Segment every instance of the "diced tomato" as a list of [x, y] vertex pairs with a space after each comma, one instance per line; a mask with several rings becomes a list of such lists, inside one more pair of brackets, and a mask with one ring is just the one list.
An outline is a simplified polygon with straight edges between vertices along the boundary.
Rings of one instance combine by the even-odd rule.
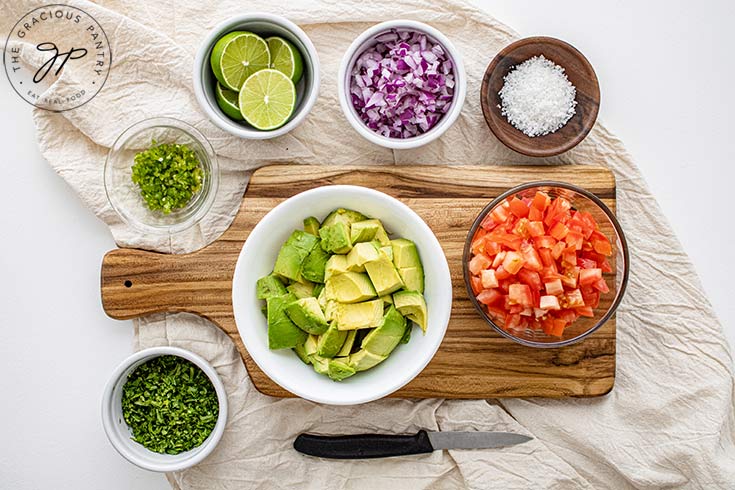
[[554, 319], [552, 323], [552, 327], [549, 332], [549, 335], [560, 337], [563, 335], [563, 332], [567, 324], [565, 320]]
[[569, 231], [569, 228], [565, 224], [561, 222], [556, 222], [549, 230], [549, 235], [553, 237], [558, 240], [561, 240], [565, 238]]
[[536, 272], [523, 268], [518, 272], [517, 276], [520, 281], [530, 287], [532, 291], [537, 291], [541, 289], [543, 284], [540, 275]]
[[562, 257], [562, 263], [568, 265], [572, 266], [577, 265], [577, 256], [576, 251], [573, 247], [569, 247], [564, 250]]
[[564, 288], [561, 279], [554, 279], [554, 280], [547, 282], [544, 284], [547, 295], [559, 295], [564, 293]]
[[599, 264], [595, 261], [590, 259], [584, 258], [578, 258], [577, 260], [577, 264], [583, 269], [590, 269], [597, 268]]
[[525, 307], [519, 304], [508, 305], [508, 313], [513, 315], [515, 314], [519, 314], [519, 315], [524, 311]]
[[545, 248], [552, 249], [557, 244], [557, 240], [550, 236], [546, 235], [533, 238], [534, 245], [538, 248]]
[[597, 268], [591, 269], [582, 269], [579, 274], [579, 282], [580, 286], [592, 285], [602, 278], [602, 273], [601, 269]]
[[518, 250], [523, 240], [522, 237], [517, 236], [513, 234], [501, 232], [496, 230], [487, 235], [487, 240], [492, 240], [501, 245], [509, 248], [513, 250]]
[[570, 267], [565, 270], [560, 279], [565, 287], [572, 289], [576, 288], [580, 271], [580, 268], [575, 266], [576, 267]]
[[484, 248], [486, 255], [490, 256], [494, 256], [502, 251], [502, 246], [498, 243], [491, 240], [486, 236], [484, 239], [485, 243]]
[[548, 226], [552, 226], [558, 222], [564, 222], [568, 220], [569, 216], [569, 211], [571, 208], [571, 203], [565, 198], [561, 197], [554, 199], [544, 218], [544, 223]]
[[470, 260], [469, 267], [471, 273], [477, 275], [483, 270], [488, 268], [492, 265], [492, 261], [483, 254], [476, 255]]
[[579, 307], [575, 308], [575, 311], [581, 316], [590, 317], [594, 317], [594, 311], [592, 307], [590, 306], [582, 306], [584, 307]]
[[612, 247], [610, 242], [607, 237], [598, 231], [593, 231], [590, 237], [590, 241], [595, 251], [605, 256], [612, 256]]
[[570, 291], [566, 294], [566, 301], [569, 307], [573, 308], [577, 308], [586, 305], [582, 294], [579, 289], [575, 289]]
[[556, 266], [556, 261], [549, 267], [544, 267], [540, 273], [543, 280], [547, 282], [552, 281], [561, 277]]
[[[498, 205], [491, 211], [490, 215], [495, 223], [501, 224], [505, 222], [509, 216], [509, 212], [506, 206], [502, 205]], [[507, 203], [502, 203], [505, 204]]]
[[560, 311], [556, 313], [556, 317], [568, 323], [572, 323], [577, 319], [578, 315], [574, 310], [569, 309], [565, 309]]
[[557, 260], [561, 257], [563, 253], [566, 248], [566, 243], [562, 241], [559, 241], [552, 249], [552, 257], [556, 260]]
[[544, 267], [545, 268], [549, 267], [553, 267], [555, 264], [554, 258], [553, 258], [551, 249], [547, 248], [540, 248], [538, 251], [541, 261]]
[[600, 292], [593, 288], [588, 286], [586, 290], [582, 289], [582, 294], [584, 299], [584, 303], [589, 306], [596, 309], [599, 305], [600, 299]]
[[604, 294], [609, 292], [609, 288], [604, 278], [600, 278], [600, 279], [596, 281], [593, 285], [594, 287]]
[[603, 273], [609, 273], [613, 272], [613, 270], [609, 262], [605, 259], [604, 259], [600, 262], [598, 262], [598, 264], [601, 269]]
[[509, 203], [510, 212], [519, 218], [523, 218], [527, 217], [529, 213], [529, 209], [528, 205], [516, 197], [513, 197]]
[[480, 292], [477, 296], [477, 300], [481, 303], [488, 305], [492, 305], [497, 303], [501, 303], [505, 301], [505, 296], [500, 293], [495, 289], [487, 289]]
[[543, 217], [543, 211], [536, 208], [531, 205], [528, 216], [529, 220], [534, 221], [542, 221]]
[[521, 328], [521, 318], [520, 314], [512, 314], [506, 317], [505, 328], [508, 330], [516, 330]]
[[499, 284], [494, 270], [491, 269], [487, 270], [481, 270], [481, 279], [482, 287], [486, 289], [494, 288], [498, 287]]
[[512, 276], [509, 272], [506, 271], [502, 265], [500, 265], [495, 271], [495, 275], [497, 280], [500, 281], [506, 280]]
[[483, 220], [481, 223], [481, 228], [487, 231], [491, 231], [492, 230], [500, 224], [500, 223], [495, 221], [492, 215], [488, 214]]
[[506, 312], [503, 308], [496, 306], [486, 305], [486, 309], [489, 316], [495, 321], [501, 325], [501, 326], [505, 324], [506, 316]]
[[549, 195], [541, 191], [537, 191], [533, 199], [531, 206], [542, 212], [545, 211], [551, 200], [550, 199]]
[[485, 252], [485, 247], [486, 241], [483, 236], [478, 238], [475, 238], [471, 244], [471, 248], [473, 255], [482, 254]]
[[573, 247], [577, 251], [582, 249], [582, 247], [584, 240], [584, 236], [578, 231], [571, 230], [566, 234], [565, 240], [569, 247]]
[[530, 270], [535, 271], [540, 271], [543, 266], [539, 255], [537, 251], [533, 246], [528, 243], [522, 243], [520, 250], [521, 254], [524, 261], [523, 267]]
[[506, 253], [505, 258], [503, 262], [503, 267], [507, 272], [511, 274], [515, 274], [523, 267], [525, 262], [522, 256], [518, 252], [510, 251]]
[[497, 269], [502, 263], [507, 253], [508, 252], [502, 251], [495, 256], [493, 261], [492, 263], [492, 267]]
[[544, 224], [540, 221], [529, 221], [527, 228], [528, 232], [531, 237], [539, 237], [545, 234]]
[[514, 234], [523, 238], [527, 238], [530, 236], [528, 228], [529, 222], [527, 218], [520, 218], [516, 223], [513, 229]]
[[533, 307], [533, 301], [530, 287], [525, 284], [511, 284], [509, 288], [509, 292], [508, 299], [511, 304], [517, 304], [521, 305], [525, 307]]
[[482, 282], [480, 277], [473, 275], [470, 278], [471, 286], [474, 294], [477, 295], [482, 291]]
[[549, 310], [559, 310], [561, 309], [558, 298], [552, 295], [545, 295], [540, 297], [540, 309]]

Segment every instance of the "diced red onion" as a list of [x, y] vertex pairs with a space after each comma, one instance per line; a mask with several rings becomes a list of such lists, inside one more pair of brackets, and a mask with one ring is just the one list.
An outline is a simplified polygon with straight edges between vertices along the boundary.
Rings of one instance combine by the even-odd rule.
[[417, 136], [430, 130], [448, 111], [452, 105], [455, 83], [453, 65], [441, 45], [433, 42], [421, 32], [392, 30], [377, 37], [377, 44], [367, 49], [359, 55], [351, 73], [350, 93], [353, 106], [368, 128], [386, 137], [403, 139]]

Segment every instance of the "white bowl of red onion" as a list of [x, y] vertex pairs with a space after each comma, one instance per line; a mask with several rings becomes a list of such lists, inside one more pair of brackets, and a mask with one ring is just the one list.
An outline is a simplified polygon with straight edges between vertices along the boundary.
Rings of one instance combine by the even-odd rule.
[[369, 28], [354, 40], [344, 55], [339, 69], [338, 88], [341, 107], [347, 119], [357, 132], [371, 142], [391, 149], [410, 149], [425, 145], [441, 136], [459, 117], [466, 95], [466, 74], [460, 54], [448, 38], [431, 26], [411, 20], [396, 20], [381, 23]]

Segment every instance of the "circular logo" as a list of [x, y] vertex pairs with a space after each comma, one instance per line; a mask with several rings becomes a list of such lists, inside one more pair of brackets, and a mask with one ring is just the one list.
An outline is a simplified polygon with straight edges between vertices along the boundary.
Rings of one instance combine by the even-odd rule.
[[102, 88], [109, 73], [111, 62], [111, 53], [108, 38], [100, 25], [93, 17], [77, 7], [60, 4], [53, 4], [37, 8], [28, 13], [17, 22], [8, 36], [3, 56], [3, 62], [6, 74], [14, 90], [25, 100], [36, 107], [50, 111], [59, 112], [76, 108], [91, 100]]

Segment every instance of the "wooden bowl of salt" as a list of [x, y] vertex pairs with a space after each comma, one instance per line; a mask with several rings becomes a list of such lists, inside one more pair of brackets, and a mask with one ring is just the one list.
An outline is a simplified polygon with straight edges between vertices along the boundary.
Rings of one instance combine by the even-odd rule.
[[593, 68], [587, 59], [575, 48], [566, 42], [551, 37], [530, 37], [514, 42], [499, 52], [488, 66], [483, 77], [480, 96], [483, 114], [487, 124], [495, 136], [508, 147], [517, 152], [531, 157], [550, 157], [567, 151], [582, 141], [593, 127], [597, 117], [600, 101], [599, 84]]

